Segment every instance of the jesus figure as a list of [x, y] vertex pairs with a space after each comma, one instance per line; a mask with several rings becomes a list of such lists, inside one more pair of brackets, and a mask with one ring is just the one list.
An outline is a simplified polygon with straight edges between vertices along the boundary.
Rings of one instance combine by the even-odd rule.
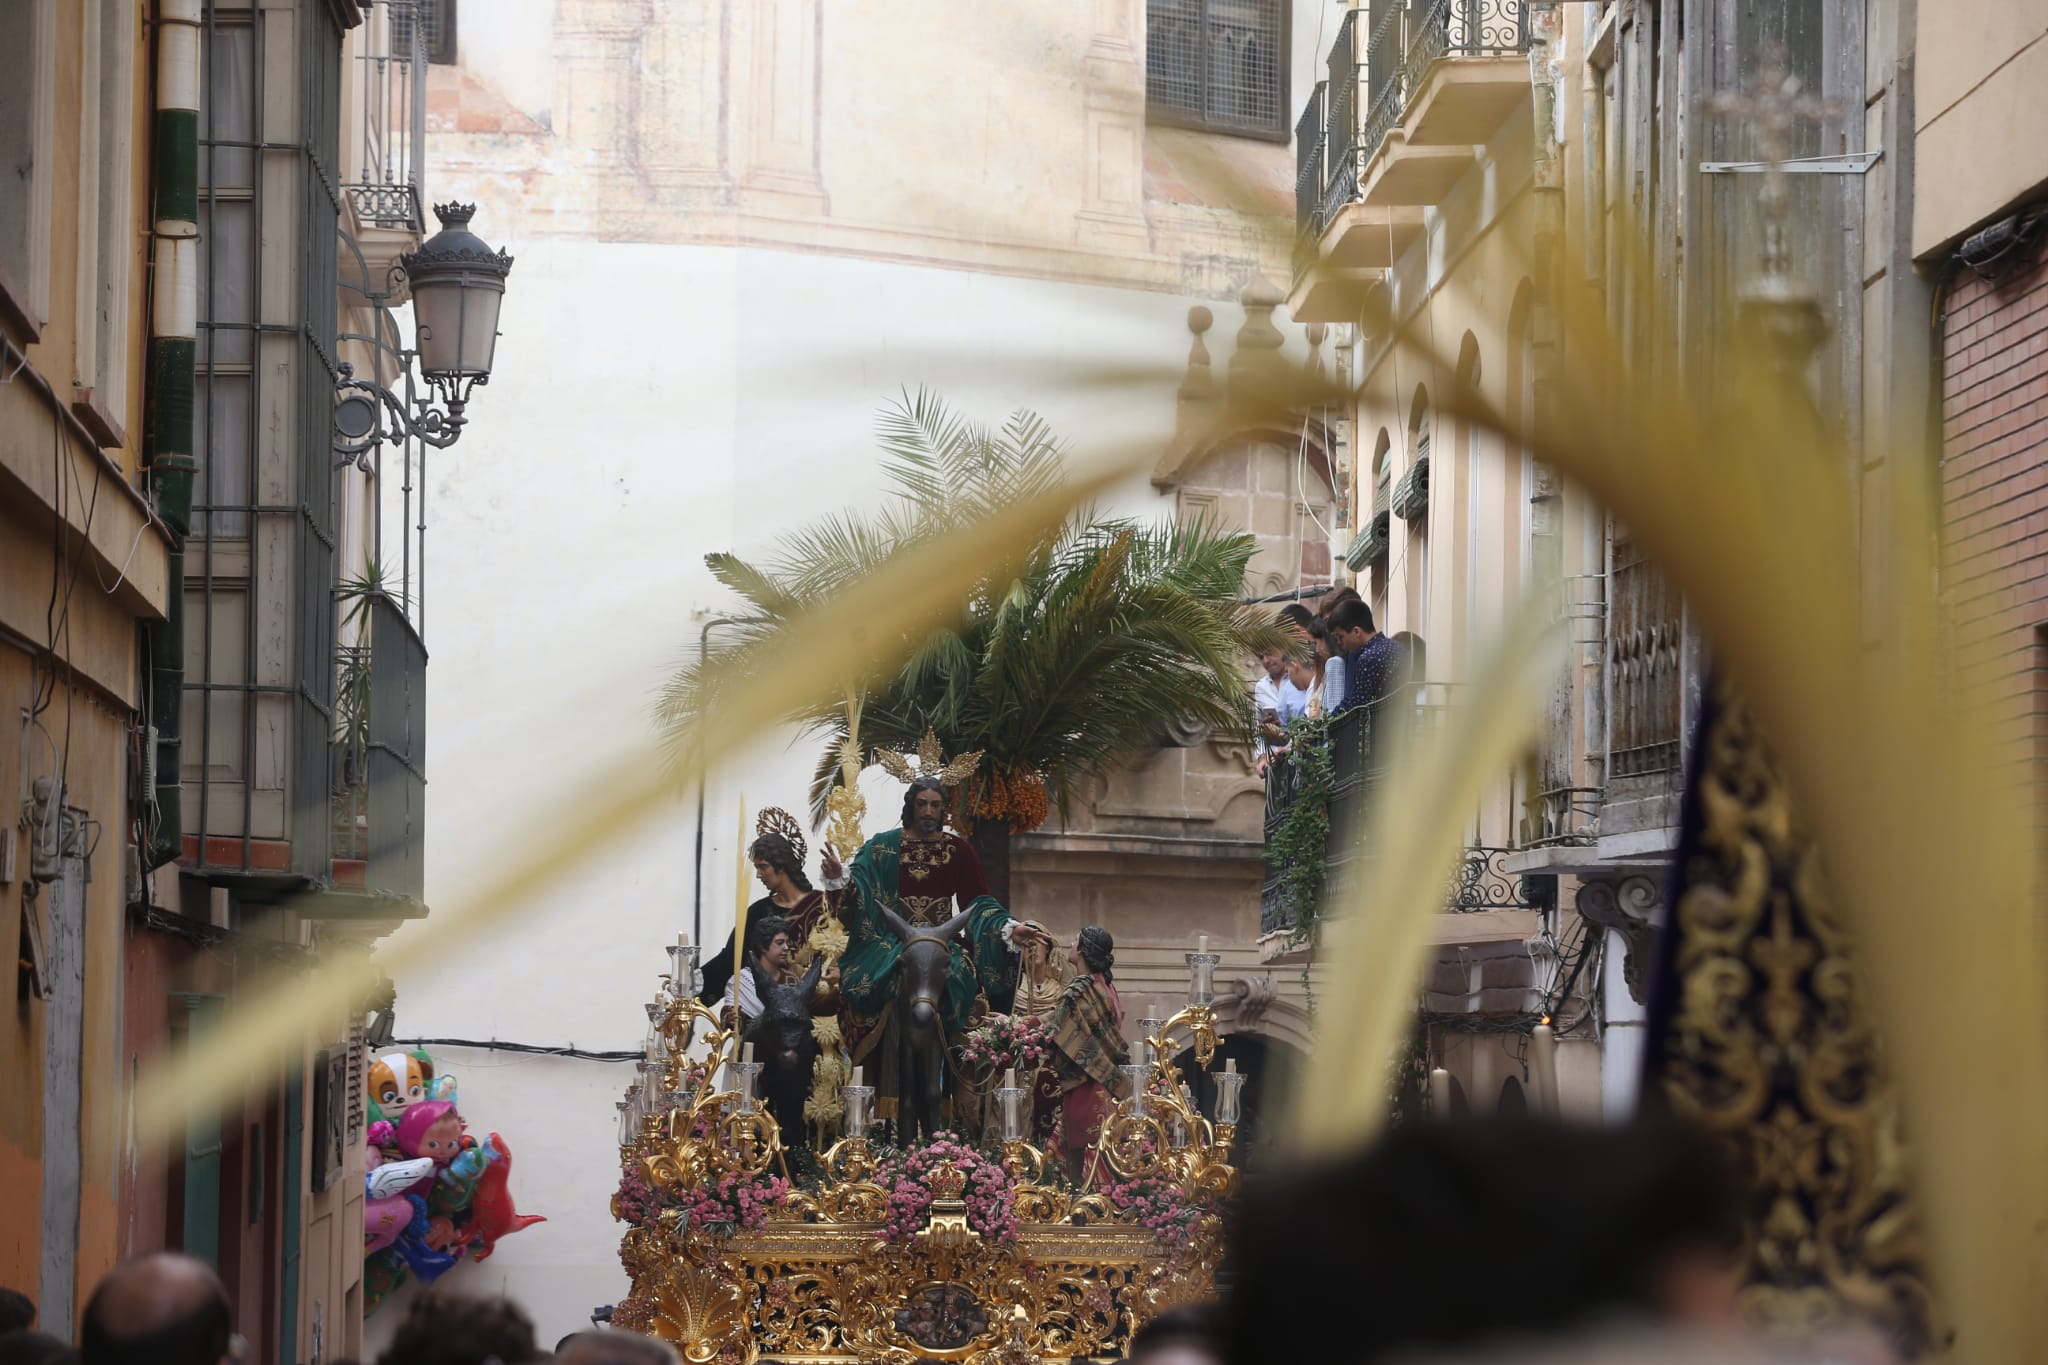
[[[968, 841], [945, 829], [946, 787], [936, 775], [914, 777], [906, 793], [901, 827], [870, 838], [851, 863], [855, 901], [848, 945], [840, 961], [842, 998], [854, 1018], [848, 1034], [856, 1063], [874, 1053], [887, 1028], [903, 946], [885, 919], [885, 908], [915, 929], [942, 926], [960, 910], [970, 916], [957, 936], [940, 1011], [940, 1025], [948, 1038], [967, 1026], [986, 988], [1008, 979], [1009, 955], [1029, 942], [1048, 941], [1043, 931], [1016, 919], [990, 895], [979, 859]], [[893, 1098], [897, 1092], [889, 1061], [895, 1049], [881, 1049], [882, 1095]]]

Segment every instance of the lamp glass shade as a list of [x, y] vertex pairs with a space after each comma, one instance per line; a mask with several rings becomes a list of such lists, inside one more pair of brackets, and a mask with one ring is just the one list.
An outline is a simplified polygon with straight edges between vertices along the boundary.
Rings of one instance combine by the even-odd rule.
[[1214, 1121], [1220, 1124], [1235, 1125], [1241, 1121], [1242, 1104], [1241, 1091], [1246, 1079], [1244, 1074], [1236, 1072], [1213, 1073], [1211, 1078], [1216, 1088], [1216, 1103]]
[[875, 1087], [847, 1085], [840, 1089], [845, 1105], [842, 1126], [843, 1135], [850, 1139], [864, 1138], [867, 1134], [870, 1123], [871, 1106], [875, 1092]]
[[412, 294], [421, 372], [429, 380], [487, 379], [492, 368], [500, 307], [503, 297], [503, 282], [477, 269], [435, 269], [429, 277], [413, 279]]

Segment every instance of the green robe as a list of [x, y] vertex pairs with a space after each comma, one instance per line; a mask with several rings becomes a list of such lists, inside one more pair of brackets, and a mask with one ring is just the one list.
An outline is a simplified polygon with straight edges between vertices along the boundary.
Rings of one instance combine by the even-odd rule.
[[[873, 837], [860, 849], [849, 870], [855, 897], [847, 948], [840, 960], [842, 996], [851, 1010], [862, 1015], [879, 1015], [896, 997], [896, 969], [904, 950], [881, 913], [885, 905], [911, 923], [917, 920], [905, 905], [900, 889], [903, 832], [896, 828]], [[1010, 951], [1002, 931], [1013, 917], [985, 890], [969, 900], [967, 930], [971, 951], [955, 946], [941, 1008], [941, 1022], [949, 1035], [967, 1027], [981, 979], [1000, 980]], [[968, 855], [956, 876], [961, 891], [985, 886], [971, 847], [961, 840], [954, 852]], [[946, 892], [947, 883], [935, 882], [920, 887], [920, 891]]]

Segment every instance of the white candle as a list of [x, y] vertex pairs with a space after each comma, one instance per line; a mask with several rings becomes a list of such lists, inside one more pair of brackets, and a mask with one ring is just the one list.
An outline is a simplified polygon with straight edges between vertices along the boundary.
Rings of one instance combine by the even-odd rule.
[[1200, 934], [1197, 938], [1197, 953], [1208, 953], [1209, 936], [1205, 934]]
[[1446, 1118], [1450, 1116], [1451, 1093], [1451, 1080], [1450, 1073], [1442, 1067], [1436, 1067], [1430, 1073], [1431, 1110], [1437, 1117]]
[[1559, 1112], [1558, 1082], [1555, 1035], [1546, 1018], [1531, 1031], [1530, 1063], [1541, 1112], [1547, 1117], [1556, 1117]]
[[687, 931], [680, 931], [677, 936], [677, 947], [689, 947], [690, 939]]
[[852, 1069], [851, 1080], [850, 1084], [856, 1088], [862, 1085], [863, 1066], [857, 1065]]
[[742, 1044], [740, 1060], [744, 1063], [752, 1063], [754, 1060], [754, 1045], [750, 1042], [746, 1042]]
[[1017, 1072], [1016, 1068], [1012, 1067], [1006, 1070], [1003, 1087], [1013, 1089], [1017, 1088]]
[[1237, 1070], [1237, 1062], [1235, 1058], [1226, 1058], [1225, 1074], [1236, 1074]]

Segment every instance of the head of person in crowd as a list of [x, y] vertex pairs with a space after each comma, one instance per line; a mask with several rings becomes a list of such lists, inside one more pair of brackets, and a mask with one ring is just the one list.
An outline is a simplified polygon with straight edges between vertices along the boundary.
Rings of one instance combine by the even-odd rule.
[[1343, 586], [1334, 589], [1324, 595], [1318, 604], [1318, 615], [1327, 622], [1333, 613], [1347, 601], [1364, 601], [1355, 588]]
[[33, 1328], [38, 1317], [35, 1302], [27, 1295], [10, 1288], [0, 1288], [0, 1334]]
[[1287, 655], [1280, 651], [1274, 650], [1261, 653], [1258, 657], [1259, 665], [1269, 679], [1278, 684], [1287, 674]]
[[1297, 601], [1288, 604], [1280, 609], [1277, 615], [1279, 626], [1293, 634], [1299, 635], [1307, 631], [1310, 621], [1314, 619], [1313, 614], [1307, 606]]
[[123, 1263], [102, 1280], [88, 1301], [81, 1324], [80, 1355], [85, 1365], [221, 1365], [241, 1359], [242, 1342], [233, 1335], [231, 1309], [224, 1287], [212, 1268], [198, 1259], [174, 1253], [154, 1253]]
[[506, 1298], [461, 1295], [429, 1288], [415, 1298], [376, 1365], [484, 1365], [494, 1360], [503, 1365], [526, 1365], [546, 1358], [536, 1346], [533, 1324], [525, 1312]]
[[1311, 647], [1311, 658], [1318, 670], [1336, 653], [1330, 637], [1327, 623], [1322, 617], [1312, 618], [1307, 630]]
[[[1349, 1159], [1304, 1168], [1245, 1201], [1229, 1249], [1235, 1283], [1224, 1330], [1228, 1365], [1333, 1359], [1364, 1365], [1424, 1355], [1541, 1344], [1587, 1330], [1636, 1323], [1701, 1335], [1739, 1331], [1735, 1269], [1743, 1235], [1739, 1186], [1720, 1146], [1699, 1130], [1660, 1120], [1602, 1129], [1533, 1119], [1455, 1118], [1402, 1124]], [[1302, 1310], [1316, 1304], [1346, 1306], [1343, 1312]]]
[[555, 1365], [676, 1365], [677, 1356], [666, 1344], [649, 1337], [626, 1331], [592, 1330], [570, 1335], [556, 1346]]
[[1392, 637], [1395, 643], [1402, 647], [1405, 660], [1405, 682], [1418, 683], [1427, 681], [1427, 645], [1422, 637], [1411, 631], [1402, 631]]
[[1361, 600], [1354, 599], [1341, 604], [1332, 611], [1327, 621], [1329, 635], [1338, 653], [1350, 655], [1365, 647], [1377, 633], [1371, 609]]
[[1309, 693], [1313, 691], [1320, 677], [1321, 660], [1312, 654], [1290, 658], [1288, 680], [1300, 693]]
[[77, 1365], [79, 1354], [72, 1346], [58, 1338], [42, 1332], [23, 1328], [0, 1333], [0, 1365]]
[[1153, 1319], [1134, 1336], [1127, 1357], [1127, 1365], [1224, 1365], [1221, 1313], [1214, 1304], [1197, 1304], [1171, 1310]]

